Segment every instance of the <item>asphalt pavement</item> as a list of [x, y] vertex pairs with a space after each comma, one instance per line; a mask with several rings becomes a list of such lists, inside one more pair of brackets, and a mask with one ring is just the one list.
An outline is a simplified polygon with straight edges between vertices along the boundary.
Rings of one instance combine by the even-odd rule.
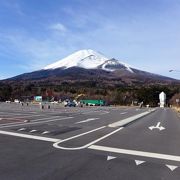
[[66, 108], [56, 105], [52, 105], [50, 109], [46, 108], [42, 109], [37, 105], [26, 104], [22, 105], [13, 103], [12, 104], [0, 103], [0, 180], [72, 180], [117, 180], [121, 179], [126, 180], [180, 180], [180, 119], [177, 113], [168, 108], [148, 108], [128, 107], [76, 107]]

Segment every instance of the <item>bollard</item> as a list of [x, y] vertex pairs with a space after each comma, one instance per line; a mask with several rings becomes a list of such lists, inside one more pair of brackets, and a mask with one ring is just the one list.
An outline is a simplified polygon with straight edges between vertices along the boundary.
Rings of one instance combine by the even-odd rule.
[[48, 109], [50, 109], [50, 105], [48, 105]]
[[42, 104], [41, 109], [44, 109], [44, 105], [43, 106]]
[[29, 105], [27, 102], [27, 107]]

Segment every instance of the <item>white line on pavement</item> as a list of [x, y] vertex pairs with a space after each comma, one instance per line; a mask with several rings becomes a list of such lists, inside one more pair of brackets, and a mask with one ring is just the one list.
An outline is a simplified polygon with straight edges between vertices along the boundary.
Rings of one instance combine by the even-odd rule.
[[47, 134], [51, 132], [49, 131], [45, 131], [40, 134]]
[[[57, 118], [60, 118], [60, 116], [54, 116], [52, 117], [50, 116], [50, 117], [45, 117], [45, 118], [35, 119], [35, 120], [32, 120], [32, 122], [41, 121], [42, 120], [43, 121], [43, 120], [47, 120], [47, 119], [57, 119]], [[61, 116], [62, 117], [62, 116]]]
[[86, 122], [93, 121], [98, 119], [100, 118], [88, 118], [88, 119], [74, 123], [76, 124], [85, 123]]
[[[80, 136], [82, 136], [82, 133], [81, 135], [79, 135], [69, 138], [63, 140], [59, 142], [54, 143], [53, 146], [60, 149], [67, 150], [78, 150], [86, 148], [106, 138], [114, 134], [124, 128], [122, 127], [119, 128], [115, 130], [110, 133], [109, 133], [104, 136], [102, 136], [102, 137], [95, 140], [83, 146], [74, 148], [68, 148], [59, 146], [60, 143], [66, 142], [72, 139], [76, 138]], [[97, 130], [105, 128], [107, 126], [103, 126], [103, 127], [95, 129], [91, 131], [92, 132], [97, 131]], [[83, 133], [83, 136], [84, 135], [90, 133], [90, 132], [87, 132], [88, 133]]]
[[37, 132], [37, 130], [34, 130], [34, 129], [30, 131], [30, 133]]
[[14, 118], [30, 118], [33, 117], [31, 118], [38, 116], [46, 116], [42, 114], [43, 115], [39, 115], [35, 114], [36, 115], [28, 115], [18, 116]]
[[81, 114], [89, 114], [98, 113], [99, 115], [108, 114], [110, 112], [106, 111], [98, 111], [97, 110], [93, 111], [84, 112]]
[[41, 140], [42, 141], [55, 142], [60, 141], [60, 139], [50, 138], [38, 136], [24, 134], [11, 132], [5, 131], [1, 131], [0, 129], [0, 134], [13, 136], [25, 138], [30, 139]]
[[27, 129], [25, 128], [21, 128], [16, 131], [23, 131]]
[[55, 119], [48, 120], [42, 121], [42, 120], [37, 122], [33, 122], [23, 123], [15, 123], [10, 125], [4, 124], [0, 125], [0, 128], [12, 127], [25, 125], [38, 124], [44, 123], [48, 122], [59, 121], [67, 119], [71, 119], [74, 117], [63, 117], [65, 118]]
[[165, 160], [174, 161], [180, 162], [180, 156], [169, 155], [167, 154], [163, 154], [148, 152], [132, 150], [116, 148], [103, 146], [95, 145], [94, 145], [87, 147], [90, 149], [102, 151], [114, 153], [116, 153], [130, 155], [145, 157], [159, 159]]
[[53, 147], [60, 148], [61, 150], [61, 148], [58, 144], [62, 143], [63, 142], [69, 141], [69, 140], [77, 138], [90, 133], [97, 131], [106, 127], [107, 126], [103, 126], [86, 132], [84, 133], [79, 134], [66, 139], [60, 141], [52, 145], [55, 146]]
[[136, 120], [147, 115], [148, 114], [154, 111], [153, 109], [152, 111], [148, 111], [135, 115], [122, 120], [116, 122], [108, 125], [110, 127], [118, 127], [123, 126]]
[[[54, 116], [55, 117], [40, 118], [42, 119], [29, 120], [32, 122], [40, 121], [44, 120], [48, 120], [57, 119], [57, 117], [61, 118], [58, 116]], [[10, 123], [0, 124], [0, 128], [2, 125], [3, 127], [7, 125], [9, 126], [10, 125], [22, 124], [22, 122], [14, 122]], [[12, 118], [6, 118], [4, 119], [11, 120], [16, 119], [16, 117]], [[20, 118], [20, 120], [21, 120], [21, 119]]]
[[127, 114], [127, 112], [123, 112], [119, 114], [122, 114], [120, 115]]

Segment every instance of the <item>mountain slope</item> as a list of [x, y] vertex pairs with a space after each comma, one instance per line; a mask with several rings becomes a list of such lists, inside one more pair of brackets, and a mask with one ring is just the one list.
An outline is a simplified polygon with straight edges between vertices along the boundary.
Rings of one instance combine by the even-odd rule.
[[52, 64], [51, 64], [40, 70], [29, 73], [22, 74], [18, 76], [5, 80], [6, 82], [29, 81], [37, 81], [52, 82], [50, 83], [56, 82], [60, 83], [66, 81], [80, 82], [81, 81], [96, 81], [100, 83], [104, 83], [113, 85], [114, 84], [124, 84], [128, 85], [137, 84], [152, 84], [156, 83], [163, 84], [179, 83], [179, 81], [174, 79], [154, 74], [133, 68], [129, 65], [118, 60], [113, 58], [109, 59], [102, 54], [89, 49], [87, 50], [82, 50], [78, 51], [67, 57]]

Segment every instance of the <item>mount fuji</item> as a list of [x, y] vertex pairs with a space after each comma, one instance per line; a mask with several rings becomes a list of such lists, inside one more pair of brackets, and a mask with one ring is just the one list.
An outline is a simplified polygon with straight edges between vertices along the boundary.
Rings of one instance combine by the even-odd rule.
[[44, 70], [61, 68], [63, 69], [67, 69], [73, 67], [77, 67], [87, 69], [101, 69], [107, 71], [114, 71], [121, 68], [127, 69], [129, 71], [133, 73], [133, 71], [130, 67], [130, 66], [120, 61], [115, 59], [111, 59], [106, 57], [102, 54], [93, 50], [89, 49], [85, 50], [81, 50], [74, 53], [61, 60], [58, 61], [45, 67]]
[[179, 83], [179, 81], [171, 78], [155, 74], [140, 70], [136, 69], [125, 63], [117, 59], [113, 58], [109, 58], [104, 55], [103, 54], [90, 49], [84, 49], [86, 50], [81, 50], [74, 53], [52, 64], [48, 65], [40, 70], [32, 72], [19, 75], [3, 81], [12, 83], [17, 82], [25, 82], [23, 83], [32, 82], [49, 83], [56, 84], [60, 84], [63, 82], [68, 82], [73, 83], [78, 82], [96, 82], [106, 84], [111, 86], [118, 85], [131, 85], [136, 84], [140, 85], [149, 84], [156, 84], [154, 83], [162, 84], [166, 84]]

